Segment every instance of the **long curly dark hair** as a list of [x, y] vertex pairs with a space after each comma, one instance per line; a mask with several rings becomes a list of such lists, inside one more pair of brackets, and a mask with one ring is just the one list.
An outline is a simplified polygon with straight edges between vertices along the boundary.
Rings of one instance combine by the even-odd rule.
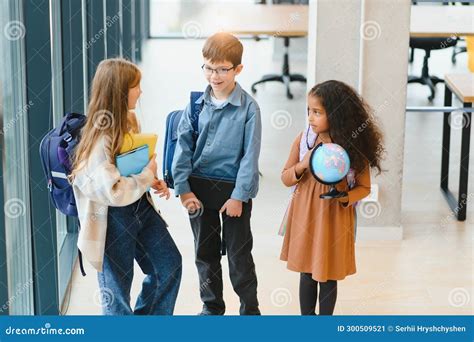
[[330, 80], [316, 85], [310, 90], [308, 95], [317, 97], [319, 101], [323, 106], [326, 112], [329, 123], [329, 131], [332, 142], [341, 145], [347, 152], [351, 162], [351, 166], [356, 172], [360, 172], [365, 168], [368, 162], [370, 167], [377, 170], [379, 174], [383, 171], [381, 167], [381, 160], [383, 159], [385, 152], [383, 145], [383, 134], [377, 123], [372, 109], [353, 88], [342, 82], [334, 80]]

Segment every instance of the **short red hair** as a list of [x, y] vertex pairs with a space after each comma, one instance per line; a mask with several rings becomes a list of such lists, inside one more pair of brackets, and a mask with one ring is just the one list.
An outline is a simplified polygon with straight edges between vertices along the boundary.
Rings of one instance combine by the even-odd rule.
[[234, 66], [241, 64], [242, 57], [243, 53], [243, 46], [239, 39], [231, 34], [223, 32], [221, 32], [213, 35], [207, 39], [204, 46], [202, 50], [203, 57], [209, 60], [213, 63], [217, 63], [226, 61], [230, 61]]

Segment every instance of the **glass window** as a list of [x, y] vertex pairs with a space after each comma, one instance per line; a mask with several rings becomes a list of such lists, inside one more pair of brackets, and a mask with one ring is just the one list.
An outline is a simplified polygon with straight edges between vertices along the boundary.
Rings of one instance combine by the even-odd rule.
[[1, 39], [1, 76], [3, 96], [3, 128], [1, 132], [4, 143], [3, 165], [4, 185], [5, 242], [6, 248], [8, 276], [8, 299], [7, 304], [10, 314], [15, 315], [33, 314], [34, 310], [33, 296], [32, 261], [30, 207], [30, 188], [27, 127], [27, 111], [35, 103], [27, 102], [25, 88], [25, 70], [24, 39], [26, 31], [23, 23], [22, 2], [18, 0], [0, 2], [0, 27], [4, 29]]

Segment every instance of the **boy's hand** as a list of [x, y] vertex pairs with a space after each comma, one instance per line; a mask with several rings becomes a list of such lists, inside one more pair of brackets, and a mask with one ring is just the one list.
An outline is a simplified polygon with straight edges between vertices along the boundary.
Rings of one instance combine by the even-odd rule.
[[180, 197], [182, 204], [188, 211], [188, 212], [193, 213], [199, 209], [201, 208], [201, 204], [193, 192], [191, 192], [180, 195]]
[[226, 212], [227, 216], [234, 217], [240, 217], [242, 213], [242, 202], [238, 200], [230, 199], [225, 202], [225, 203], [220, 210], [220, 213]]
[[160, 180], [155, 178], [151, 186], [151, 188], [157, 191], [154, 191], [155, 194], [159, 194], [160, 196], [159, 195], [160, 198], [165, 197], [167, 201], [170, 197], [170, 192], [166, 184], [167, 183], [162, 180]]

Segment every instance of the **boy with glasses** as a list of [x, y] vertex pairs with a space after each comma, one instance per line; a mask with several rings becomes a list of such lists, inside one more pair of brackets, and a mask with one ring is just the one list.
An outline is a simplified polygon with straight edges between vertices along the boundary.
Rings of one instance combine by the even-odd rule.
[[[240, 41], [229, 33], [218, 33], [207, 39], [202, 50], [204, 61], [202, 68], [208, 84], [204, 94], [195, 102], [203, 106], [198, 119], [199, 135], [195, 138], [191, 118], [191, 105], [186, 107], [178, 127], [178, 139], [172, 169], [174, 180], [175, 194], [180, 196], [183, 206], [188, 209], [195, 242], [195, 260], [199, 275], [201, 299], [203, 303], [202, 315], [223, 315], [225, 311], [223, 292], [221, 261], [221, 251], [228, 254], [230, 277], [234, 290], [240, 298], [240, 315], [259, 315], [256, 272], [251, 252], [253, 244], [250, 223], [252, 200], [257, 195], [259, 178], [258, 163], [261, 141], [261, 122], [259, 106], [253, 98], [239, 86], [235, 78], [243, 69], [241, 62], [243, 47]], [[224, 234], [221, 241], [221, 228]]]

